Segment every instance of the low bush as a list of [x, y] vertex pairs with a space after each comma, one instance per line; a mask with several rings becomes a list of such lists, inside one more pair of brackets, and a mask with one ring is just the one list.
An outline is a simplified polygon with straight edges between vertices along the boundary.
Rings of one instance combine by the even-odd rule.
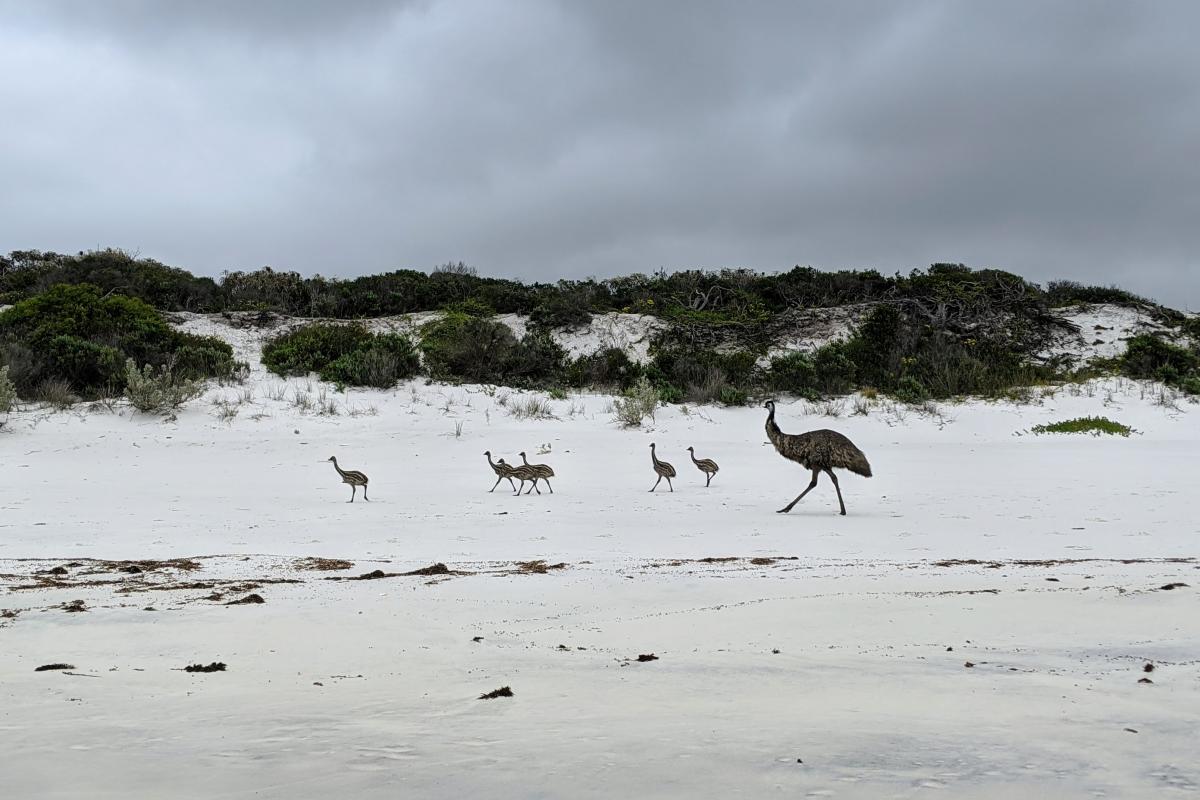
[[1090, 304], [1141, 305], [1154, 306], [1153, 301], [1115, 286], [1105, 286], [1086, 285], [1070, 280], [1049, 281], [1045, 291], [1047, 303], [1052, 307], [1062, 307], [1071, 305]]
[[125, 386], [124, 360], [128, 358], [157, 367], [174, 362], [179, 375], [194, 379], [231, 376], [236, 368], [231, 347], [219, 339], [183, 333], [170, 327], [156, 310], [139, 300], [114, 294], [102, 294], [97, 287], [86, 285], [59, 285], [20, 302], [0, 314], [0, 360], [10, 367], [10, 376], [21, 396], [33, 397], [46, 382], [64, 382], [70, 393], [91, 397], [118, 395]]
[[639, 427], [646, 417], [653, 419], [655, 411], [660, 401], [660, 395], [658, 389], [651, 383], [647, 377], [641, 376], [634, 385], [625, 391], [622, 396], [614, 401], [614, 408], [617, 419], [623, 427]]
[[603, 390], [626, 390], [642, 375], [642, 368], [637, 363], [632, 361], [624, 351], [618, 348], [607, 348], [592, 354], [578, 357], [569, 363], [565, 370], [565, 380], [571, 386], [578, 388], [593, 388]]
[[343, 385], [366, 386], [388, 388], [418, 372], [419, 358], [409, 337], [393, 333], [373, 334], [360, 325], [313, 323], [277, 336], [265, 343], [263, 349], [263, 363], [271, 371], [283, 376], [300, 376], [317, 373], [321, 379]]
[[1047, 424], [1040, 424], [1031, 428], [1031, 432], [1037, 434], [1060, 433], [1086, 433], [1097, 436], [1103, 434], [1127, 437], [1135, 430], [1128, 426], [1103, 417], [1083, 417]]
[[426, 368], [433, 379], [477, 383], [490, 383], [532, 388], [553, 385], [560, 381], [565, 355], [549, 336], [541, 333], [530, 333], [518, 341], [509, 327], [501, 323], [456, 312], [423, 326], [420, 346]]
[[658, 388], [664, 402], [724, 403], [734, 405], [745, 404], [749, 393], [760, 385], [761, 379], [754, 354], [747, 351], [723, 353], [712, 350], [671, 346], [657, 351], [646, 373]]
[[17, 396], [15, 386], [8, 376], [9, 367], [5, 365], [0, 367], [0, 413], [7, 415], [15, 406], [17, 402]]
[[1200, 380], [1200, 354], [1188, 348], [1173, 344], [1157, 336], [1149, 334], [1141, 334], [1130, 339], [1120, 362], [1121, 371], [1129, 377], [1158, 380], [1166, 384], [1186, 389], [1195, 380]]
[[136, 409], [145, 413], [166, 413], [178, 408], [203, 393], [203, 382], [182, 378], [173, 373], [172, 365], [163, 365], [156, 370], [148, 364], [140, 371], [132, 359], [128, 359], [125, 364], [125, 396]]

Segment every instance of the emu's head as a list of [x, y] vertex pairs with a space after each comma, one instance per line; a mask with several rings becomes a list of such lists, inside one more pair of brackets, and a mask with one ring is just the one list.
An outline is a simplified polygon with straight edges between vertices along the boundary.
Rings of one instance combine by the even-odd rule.
[[765, 400], [763, 407], [772, 413], [775, 409], [775, 400]]
[[690, 446], [686, 449], [690, 452], [693, 452], [694, 454], [694, 448], [691, 446]]
[[336, 457], [332, 456], [327, 459], [328, 462], [332, 462], [336, 463]]
[[651, 442], [649, 446], [652, 451], [655, 449], [655, 443]]
[[492, 454], [491, 455], [490, 450], [484, 452], [484, 455], [490, 458]]

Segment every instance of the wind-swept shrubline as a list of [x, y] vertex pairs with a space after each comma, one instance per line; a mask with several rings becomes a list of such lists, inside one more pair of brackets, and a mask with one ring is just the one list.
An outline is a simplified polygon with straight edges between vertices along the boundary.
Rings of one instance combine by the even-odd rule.
[[342, 482], [352, 487], [352, 496], [349, 502], [353, 503], [357, 487], [361, 486], [364, 491], [364, 500], [369, 501], [367, 494], [368, 478], [364, 473], [354, 470], [342, 470], [337, 462], [336, 457], [331, 456], [328, 461], [333, 463], [335, 468], [342, 478]]
[[821, 472], [828, 474], [837, 490], [841, 514], [845, 515], [846, 511], [837, 478], [833, 471], [837, 468], [846, 469], [865, 477], [872, 477], [871, 467], [864, 453], [842, 434], [832, 430], [824, 429], [794, 435], [783, 433], [775, 422], [775, 401], [767, 400], [764, 406], [769, 412], [765, 426], [768, 438], [780, 455], [799, 464], [812, 471], [812, 479], [807, 488], [794, 500], [778, 512], [787, 513], [810, 491], [816, 486]]
[[673, 492], [672, 478], [677, 474], [675, 468], [667, 462], [659, 460], [655, 453], [655, 444], [651, 442], [650, 447], [654, 471], [658, 474], [658, 479], [650, 491], [653, 493], [663, 478], [667, 479], [671, 492]]

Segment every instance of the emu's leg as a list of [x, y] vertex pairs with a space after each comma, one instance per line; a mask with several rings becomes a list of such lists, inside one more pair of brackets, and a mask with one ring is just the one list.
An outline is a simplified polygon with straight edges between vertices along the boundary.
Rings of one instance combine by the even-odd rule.
[[522, 493], [521, 491], [524, 487], [525, 480], [522, 478], [520, 485], [516, 490], [514, 496], [518, 496]]
[[673, 487], [672, 480], [670, 476], [667, 477], [667, 478], [670, 490], [673, 494]]
[[706, 488], [708, 488], [711, 482], [712, 474], [710, 473], [706, 473]]
[[812, 472], [812, 480], [806, 489], [796, 498], [784, 508], [779, 509], [777, 513], [787, 513], [809, 492], [816, 487], [820, 471], [815, 469]]
[[[504, 478], [506, 476], [498, 476], [497, 480], [493, 486], [488, 492], [494, 492], [494, 490], [498, 485]], [[512, 483], [511, 478], [510, 480], [510, 486]], [[513, 488], [515, 489], [515, 485]]]
[[550, 484], [548, 479], [543, 478], [544, 483], [545, 482], [549, 489], [551, 494], [553, 494], [553, 490], [551, 485]]
[[530, 490], [526, 490], [526, 494], [531, 493], [529, 492], [535, 489], [540, 496], [540, 489], [537, 490], [538, 478], [534, 478], [532, 481]]
[[351, 483], [352, 489], [352, 497], [350, 501], [348, 502], [353, 503], [354, 501], [355, 494], [356, 490], [356, 487], [352, 484]]
[[846, 515], [846, 510], [842, 496], [840, 492], [840, 487], [837, 478], [832, 469], [826, 469], [825, 471], [830, 477], [834, 484], [839, 501], [841, 515]]
[[368, 486], [365, 483], [363, 487], [364, 489], [364, 500], [369, 502], [369, 498], [367, 495]]
[[[508, 478], [510, 483], [510, 487], [514, 489], [515, 491], [516, 487], [514, 483], [511, 476], [503, 476]], [[497, 484], [499, 481], [498, 479]]]
[[659, 475], [658, 479], [655, 484], [650, 491], [650, 492], [654, 492], [657, 487], [661, 481], [663, 476]]

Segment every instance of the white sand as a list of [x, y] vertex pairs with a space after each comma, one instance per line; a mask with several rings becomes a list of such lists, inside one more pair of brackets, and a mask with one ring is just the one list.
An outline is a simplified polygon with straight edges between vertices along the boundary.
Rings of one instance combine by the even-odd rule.
[[[876, 478], [842, 477], [849, 516], [840, 517], [827, 482], [785, 516], [773, 513], [802, 489], [808, 476], [765, 444], [761, 409], [663, 409], [648, 430], [619, 430], [597, 395], [551, 402], [557, 420], [518, 420], [508, 413], [519, 393], [417, 383], [389, 392], [334, 393], [342, 414], [314, 417], [269, 394], [306, 392], [306, 382], [268, 377], [256, 364], [248, 386], [254, 397], [226, 424], [207, 401], [241, 391], [217, 387], [170, 422], [135, 414], [16, 412], [0, 437], [0, 608], [20, 612], [0, 621], [0, 773], [5, 798], [647, 797], [1188, 797], [1200, 791], [1195, 732], [1200, 713], [1200, 574], [1197, 563], [1200, 406], [1162, 407], [1157, 389], [1125, 381], [1098, 382], [1024, 406], [975, 402], [941, 407], [940, 418], [877, 406], [867, 417], [804, 417], [805, 404], [782, 403], [778, 421], [789, 432], [829, 426], [848, 434], [870, 457]], [[555, 493], [516, 498], [493, 484], [482, 450], [514, 460], [521, 449], [556, 468]], [[1035, 423], [1101, 413], [1139, 429], [1131, 439], [1017, 435]], [[199, 556], [199, 570], [88, 574], [92, 558], [141, 559]], [[325, 457], [370, 474], [372, 503], [349, 503]], [[324, 577], [413, 570], [437, 562], [473, 574], [330, 582]], [[674, 492], [650, 493], [649, 441], [680, 470]], [[295, 558], [316, 555], [353, 560], [347, 572], [295, 571]], [[722, 464], [710, 490], [687, 461], [686, 445]], [[72, 562], [63, 587], [26, 589], [38, 571]], [[203, 581], [267, 578], [304, 581], [233, 588]], [[514, 562], [536, 559], [567, 566], [541, 574], [515, 571]], [[185, 664], [226, 661], [226, 673], [186, 674]], [[248, 358], [258, 334], [225, 332]], [[266, 605], [223, 606], [252, 589]], [[477, 701], [478, 694], [508, 685], [515, 697]], [[74, 664], [74, 674], [33, 670], [52, 661]], [[170, 583], [200, 582], [195, 589], [132, 591]], [[87, 613], [63, 612], [70, 600], [84, 600]], [[997, 562], [938, 566], [946, 558]]]

